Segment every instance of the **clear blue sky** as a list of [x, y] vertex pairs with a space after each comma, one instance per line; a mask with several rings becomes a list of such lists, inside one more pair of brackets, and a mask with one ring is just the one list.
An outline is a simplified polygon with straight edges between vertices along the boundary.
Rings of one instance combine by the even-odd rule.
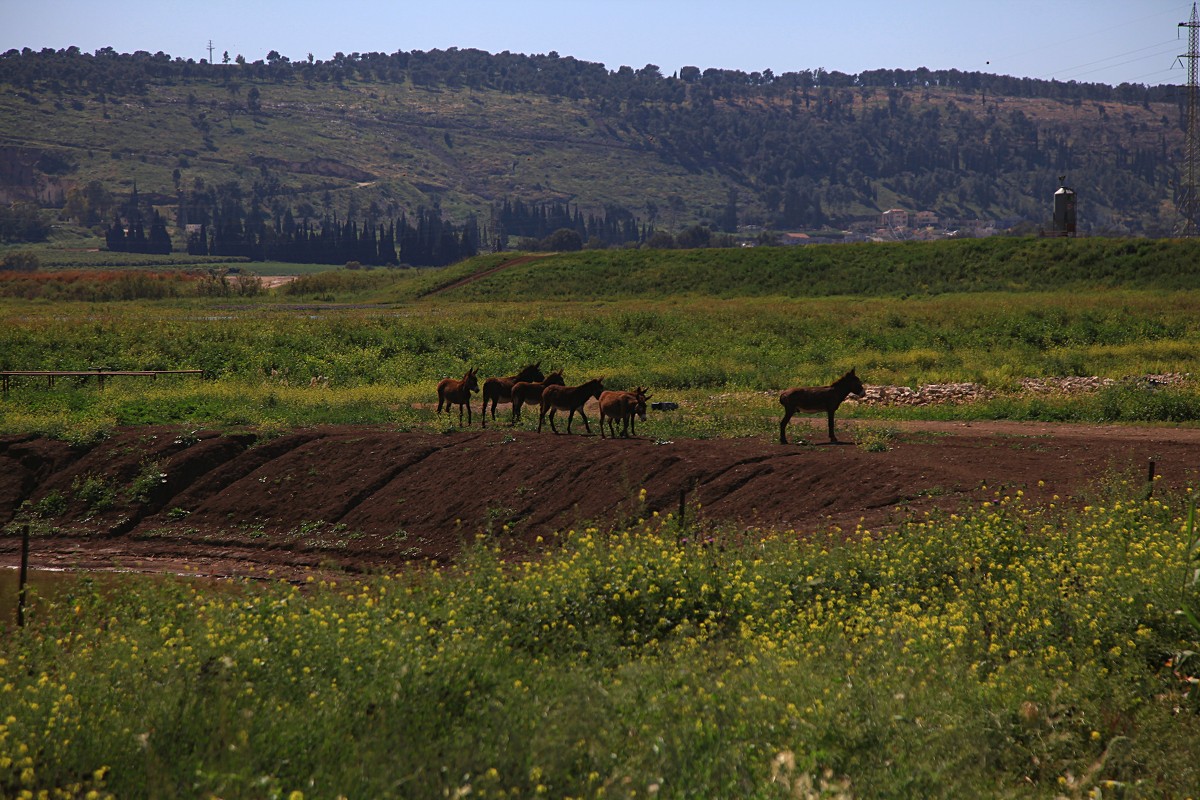
[[108, 45], [123, 53], [143, 50], [194, 59], [206, 58], [210, 39], [218, 62], [223, 52], [257, 61], [273, 49], [292, 59], [327, 59], [337, 52], [387, 52], [472, 47], [492, 52], [557, 53], [604, 64], [610, 69], [656, 64], [668, 75], [687, 65], [780, 73], [816, 67], [850, 73], [882, 68], [954, 68], [1025, 77], [1107, 83], [1186, 83], [1186, 71], [1176, 58], [1187, 51], [1186, 30], [1177, 26], [1191, 17], [1192, 4], [1166, 0], [955, 0], [851, 0], [842, 2], [795, 0], [602, 0], [586, 3], [575, 0], [419, 0], [216, 0], [193, 2], [130, 0], [110, 4], [81, 0], [0, 0], [0, 50], [79, 47], [87, 53]]

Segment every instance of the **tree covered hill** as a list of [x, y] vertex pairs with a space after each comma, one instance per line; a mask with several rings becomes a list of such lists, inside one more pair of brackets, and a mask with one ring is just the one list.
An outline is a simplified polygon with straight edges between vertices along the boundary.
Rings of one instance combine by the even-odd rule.
[[0, 57], [0, 199], [60, 207], [63, 219], [103, 225], [134, 186], [181, 225], [221, 202], [238, 202], [260, 217], [383, 219], [432, 207], [460, 222], [475, 214], [486, 225], [506, 203], [567, 204], [588, 214], [634, 216], [640, 225], [675, 231], [700, 222], [725, 231], [747, 223], [777, 229], [843, 228], [893, 207], [934, 212], [940, 221], [997, 220], [1045, 225], [1060, 174], [1079, 192], [1081, 226], [1091, 232], [1164, 234], [1175, 224], [1171, 185], [1183, 154], [1183, 93], [1171, 87], [1050, 82], [952, 70], [879, 70], [852, 75], [819, 70], [777, 75], [686, 67], [670, 77], [653, 65], [615, 70], [569, 57], [458, 50], [338, 55], [328, 61], [292, 61], [273, 51], [263, 60], [212, 64], [142, 52], [124, 55], [107, 48], [92, 54], [69, 50], [11, 50]]

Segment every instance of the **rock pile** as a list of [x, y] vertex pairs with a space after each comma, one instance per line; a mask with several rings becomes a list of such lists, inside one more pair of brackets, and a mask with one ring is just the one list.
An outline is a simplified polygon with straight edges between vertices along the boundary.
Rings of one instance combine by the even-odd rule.
[[[976, 383], [929, 384], [914, 388], [903, 386], [866, 386], [865, 396], [861, 399], [850, 397], [846, 402], [870, 405], [902, 405], [915, 406], [945, 403], [958, 404], [986, 400], [996, 396], [997, 392]], [[1074, 394], [1094, 391], [1120, 384], [1136, 386], [1151, 390], [1182, 383], [1190, 378], [1189, 373], [1167, 373], [1128, 377], [1118, 380], [1094, 376], [1078, 377], [1025, 378], [1020, 381], [1021, 391], [1039, 394]]]
[[923, 385], [915, 389], [905, 386], [865, 386], [865, 395], [862, 399], [848, 398], [847, 402], [857, 402], [868, 405], [905, 405], [914, 406], [947, 403], [958, 404], [988, 399], [996, 393], [976, 383], [965, 382], [963, 383], [933, 384]]

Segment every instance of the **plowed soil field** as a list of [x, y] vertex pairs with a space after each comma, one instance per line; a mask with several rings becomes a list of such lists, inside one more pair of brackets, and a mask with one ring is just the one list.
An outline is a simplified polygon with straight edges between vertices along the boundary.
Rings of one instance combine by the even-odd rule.
[[[11, 523], [24, 502], [44, 511], [34, 524], [30, 563], [35, 568], [119, 569], [292, 577], [311, 571], [390, 572], [433, 559], [446, 564], [481, 534], [521, 557], [552, 545], [557, 532], [590, 525], [604, 530], [652, 513], [678, 513], [682, 499], [688, 521], [720, 522], [725, 533], [755, 528], [794, 529], [799, 536], [890, 527], [934, 509], [956, 511], [1020, 489], [1030, 502], [1103, 503], [1115, 484], [1127, 495], [1140, 491], [1153, 462], [1160, 494], [1200, 483], [1200, 428], [982, 423], [886, 423], [895, 433], [884, 452], [823, 443], [823, 418], [792, 425], [791, 437], [814, 443], [779, 445], [771, 439], [657, 441], [652, 438], [618, 440], [494, 429], [435, 434], [351, 425], [305, 429], [270, 438], [244, 433], [145, 427], [123, 429], [88, 449], [34, 436], [0, 437], [0, 525]], [[10, 525], [0, 541], [0, 566], [14, 566], [19, 558], [18, 526]]]

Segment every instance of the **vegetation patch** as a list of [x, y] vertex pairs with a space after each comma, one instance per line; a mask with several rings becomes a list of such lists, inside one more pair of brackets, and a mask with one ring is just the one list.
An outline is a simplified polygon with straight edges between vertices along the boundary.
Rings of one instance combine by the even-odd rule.
[[993, 501], [966, 515], [929, 517], [889, 534], [857, 530], [851, 543], [807, 539], [785, 530], [731, 538], [718, 529], [683, 528], [668, 515], [605, 536], [595, 529], [565, 531], [539, 560], [514, 565], [480, 545], [456, 568], [365, 580], [312, 580], [305, 586], [123, 577], [118, 588], [86, 577], [35, 601], [28, 626], [0, 639], [0, 784], [11, 797], [23, 791], [123, 797], [177, 791], [230, 795], [384, 796], [401, 781], [414, 796], [553, 796], [795, 796], [796, 787], [818, 786], [854, 797], [1057, 796], [1187, 794], [1200, 778], [1190, 743], [1200, 734], [1195, 688], [1198, 641], [1195, 529], [1188, 498], [1149, 501], [1117, 499], [1073, 513], [1045, 512], [998, 492]]

